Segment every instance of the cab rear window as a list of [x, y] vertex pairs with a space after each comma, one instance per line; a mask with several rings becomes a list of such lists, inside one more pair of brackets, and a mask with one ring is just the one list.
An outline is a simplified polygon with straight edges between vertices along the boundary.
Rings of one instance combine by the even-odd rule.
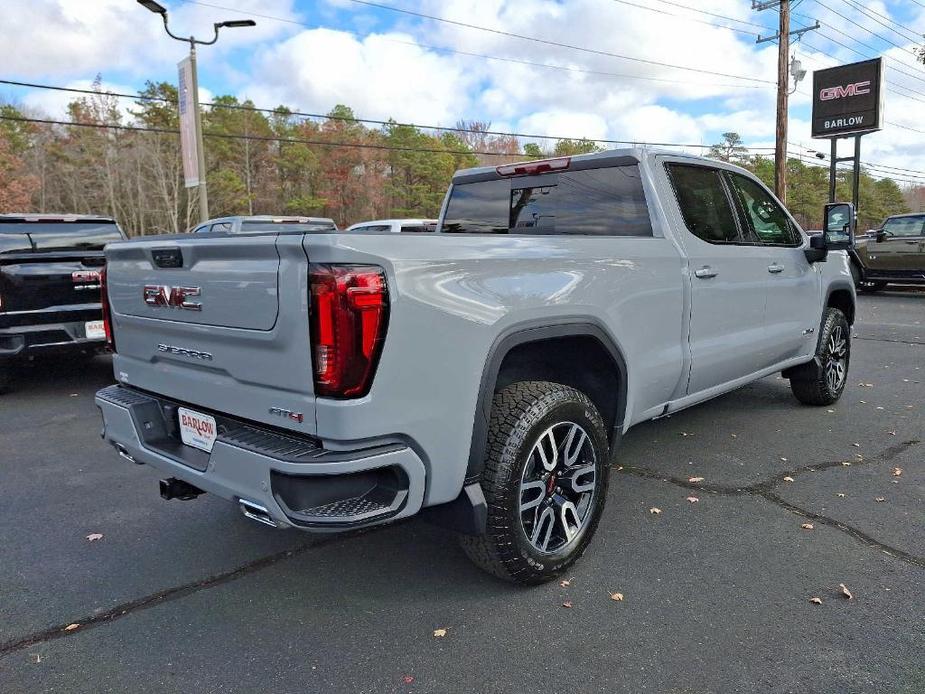
[[28, 239], [31, 249], [44, 251], [57, 250], [101, 250], [109, 241], [120, 241], [124, 238], [119, 228], [113, 221], [39, 221], [35, 222], [21, 221], [0, 223], [0, 234], [20, 235]]
[[451, 233], [506, 233], [536, 235], [581, 235], [652, 236], [652, 230], [638, 166], [628, 165], [546, 173], [537, 175], [455, 184], [452, 188], [441, 231]]

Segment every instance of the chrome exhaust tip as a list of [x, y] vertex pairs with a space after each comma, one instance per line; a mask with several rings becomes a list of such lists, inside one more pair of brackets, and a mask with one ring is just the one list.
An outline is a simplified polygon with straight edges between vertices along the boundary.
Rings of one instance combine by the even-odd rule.
[[239, 499], [239, 507], [243, 515], [248, 518], [255, 521], [269, 526], [275, 528], [279, 527], [277, 523], [273, 519], [266, 508], [253, 502], [243, 499]]
[[128, 453], [127, 449], [121, 444], [114, 443], [113, 444], [119, 455], [119, 456], [132, 463], [137, 465], [141, 465], [145, 463], [142, 463], [137, 461], [132, 455]]

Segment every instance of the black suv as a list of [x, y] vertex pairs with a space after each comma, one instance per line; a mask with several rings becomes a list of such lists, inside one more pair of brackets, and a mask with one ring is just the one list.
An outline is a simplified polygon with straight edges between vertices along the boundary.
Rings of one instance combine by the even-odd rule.
[[84, 215], [2, 214], [0, 218], [0, 391], [8, 387], [17, 363], [44, 352], [62, 351], [92, 355], [106, 345], [100, 298], [101, 273], [105, 263], [103, 249], [108, 242], [122, 240], [126, 237], [112, 218]]

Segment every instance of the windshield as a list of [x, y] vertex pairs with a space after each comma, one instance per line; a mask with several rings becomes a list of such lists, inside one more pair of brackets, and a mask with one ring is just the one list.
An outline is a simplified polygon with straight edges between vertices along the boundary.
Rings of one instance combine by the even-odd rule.
[[123, 237], [117, 225], [111, 221], [87, 221], [65, 222], [44, 221], [38, 222], [15, 222], [0, 222], [0, 235], [18, 235], [29, 239], [32, 250], [101, 250], [107, 242], [123, 240]]
[[920, 236], [925, 235], [925, 230], [922, 228], [925, 227], [925, 215], [921, 216], [917, 216], [899, 217], [888, 219], [883, 226], [883, 230], [889, 234], [895, 236]]

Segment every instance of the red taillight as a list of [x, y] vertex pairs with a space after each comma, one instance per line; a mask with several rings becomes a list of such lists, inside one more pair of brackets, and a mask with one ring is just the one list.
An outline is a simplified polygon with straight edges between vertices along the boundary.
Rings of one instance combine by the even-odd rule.
[[311, 305], [311, 338], [315, 389], [316, 395], [342, 398], [363, 396], [368, 392], [386, 333], [389, 307], [386, 279], [383, 270], [375, 266], [311, 264], [309, 277]]
[[107, 271], [105, 266], [99, 271], [99, 279], [101, 295], [101, 300], [102, 316], [107, 346], [115, 353], [116, 348], [112, 326], [107, 281]]
[[527, 175], [532, 175], [568, 169], [570, 165], [571, 157], [561, 157], [551, 159], [502, 165], [496, 167], [497, 173], [502, 176]]

